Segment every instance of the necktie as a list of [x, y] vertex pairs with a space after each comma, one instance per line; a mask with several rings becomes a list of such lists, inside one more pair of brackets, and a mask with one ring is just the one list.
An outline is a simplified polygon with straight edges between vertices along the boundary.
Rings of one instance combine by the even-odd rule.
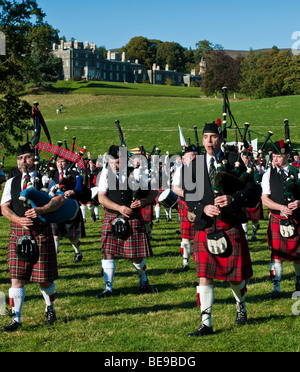
[[63, 178], [63, 173], [61, 170], [59, 178], [59, 182], [61, 182]]
[[214, 160], [213, 156], [210, 160], [209, 175], [210, 182], [212, 183], [215, 175], [216, 173], [216, 169], [214, 165]]
[[26, 175], [25, 174], [22, 188], [22, 190], [25, 190], [27, 187], [28, 183], [28, 179]]

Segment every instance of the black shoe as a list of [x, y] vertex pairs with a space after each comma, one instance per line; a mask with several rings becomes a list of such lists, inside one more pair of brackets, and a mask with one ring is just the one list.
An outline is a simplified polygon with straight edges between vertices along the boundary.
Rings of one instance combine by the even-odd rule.
[[140, 291], [142, 294], [146, 294], [150, 293], [150, 288], [148, 279], [145, 281], [140, 280]]
[[241, 325], [245, 325], [247, 322], [247, 313], [242, 311], [238, 311], [236, 317], [236, 325], [240, 326]]
[[203, 324], [201, 324], [201, 326], [194, 332], [188, 334], [188, 337], [195, 337], [204, 336], [208, 335], [213, 334], [213, 328], [211, 327], [209, 327]]
[[280, 292], [276, 290], [275, 290], [267, 297], [272, 300], [280, 298]]
[[104, 291], [96, 295], [95, 298], [99, 299], [103, 298], [110, 297], [112, 296], [112, 292], [110, 290], [106, 289]]
[[18, 328], [22, 326], [23, 325], [15, 320], [13, 320], [10, 325], [6, 326], [0, 328], [0, 331], [7, 332], [13, 332], [17, 330]]
[[236, 325], [240, 326], [241, 325], [245, 325], [247, 322], [247, 318], [246, 305], [244, 300], [243, 302], [239, 303], [238, 301], [237, 306], [237, 310], [236, 321]]
[[56, 319], [56, 315], [55, 311], [52, 306], [47, 306], [46, 314], [45, 315], [47, 323], [52, 325], [53, 324], [55, 323]]
[[190, 266], [187, 265], [183, 266], [180, 270], [179, 268], [179, 272], [188, 272], [190, 268], [188, 267]]
[[82, 253], [75, 253], [74, 259], [74, 263], [78, 263], [82, 261], [83, 258]]

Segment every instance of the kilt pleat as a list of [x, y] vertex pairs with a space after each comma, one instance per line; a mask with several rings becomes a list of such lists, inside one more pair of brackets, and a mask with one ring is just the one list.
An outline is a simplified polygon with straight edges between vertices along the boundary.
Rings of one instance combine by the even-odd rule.
[[147, 205], [143, 208], [141, 208], [141, 211], [143, 219], [145, 223], [149, 223], [149, 222], [153, 221], [154, 217], [153, 210], [153, 205], [152, 203]]
[[213, 232], [213, 227], [208, 228], [203, 231], [196, 231], [193, 246], [193, 255], [196, 265], [197, 277], [199, 278], [203, 277], [213, 279], [228, 281], [237, 281], [237, 282], [251, 278], [253, 274], [251, 260], [248, 246], [244, 231], [242, 227], [232, 228], [226, 224], [219, 220], [217, 220], [217, 229], [223, 231], [227, 238], [227, 242], [229, 243], [228, 254], [225, 253], [223, 256], [219, 256], [213, 255], [208, 251], [206, 242], [207, 234]]
[[270, 214], [268, 229], [267, 233], [269, 246], [271, 249], [271, 259], [277, 259], [287, 261], [295, 261], [300, 260], [300, 220], [293, 220], [295, 225], [295, 236], [288, 238], [283, 237], [280, 233], [280, 220], [285, 218], [277, 215]]
[[251, 220], [253, 221], [258, 220], [263, 220], [264, 218], [263, 212], [263, 208], [261, 200], [260, 200], [256, 206], [252, 208], [248, 207], [243, 208], [243, 210], [248, 221]]
[[86, 237], [86, 233], [83, 219], [82, 214], [80, 208], [78, 212], [78, 213], [74, 219], [75, 220], [65, 222], [63, 223], [55, 224], [51, 224], [53, 236], [57, 236], [61, 239], [62, 238], [68, 238], [73, 240], [82, 238]]
[[136, 211], [132, 218], [129, 219], [129, 224], [131, 229], [131, 233], [128, 239], [124, 240], [120, 239], [116, 237], [112, 234], [112, 222], [115, 218], [119, 216], [117, 213], [112, 213], [105, 211], [104, 219], [102, 226], [102, 237], [101, 241], [102, 251], [103, 254], [110, 254], [115, 255], [126, 258], [144, 257], [148, 257], [152, 255], [152, 249], [149, 241], [142, 215], [140, 210]]
[[11, 279], [17, 279], [41, 283], [52, 282], [58, 278], [57, 263], [55, 247], [51, 226], [43, 223], [35, 224], [32, 230], [32, 234], [35, 238], [39, 248], [39, 259], [37, 263], [33, 264], [26, 262], [19, 258], [16, 252], [16, 248], [19, 238], [24, 235], [29, 235], [29, 232], [16, 223], [11, 223], [11, 230], [9, 239], [9, 243], [7, 251], [7, 260]]
[[194, 223], [192, 223], [187, 219], [188, 207], [186, 203], [180, 199], [178, 201], [178, 210], [180, 221], [180, 226], [181, 238], [186, 239], [193, 240], [194, 238], [195, 233], [194, 228]]

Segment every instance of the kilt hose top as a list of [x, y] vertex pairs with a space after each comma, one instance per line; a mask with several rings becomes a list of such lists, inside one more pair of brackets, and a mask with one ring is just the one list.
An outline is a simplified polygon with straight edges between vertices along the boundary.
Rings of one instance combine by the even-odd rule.
[[152, 251], [151, 247], [146, 230], [145, 225], [142, 214], [140, 209], [135, 210], [133, 216], [129, 219], [128, 219], [130, 227], [130, 236], [125, 240], [120, 239], [116, 237], [112, 234], [112, 223], [114, 219], [121, 216], [117, 212], [113, 213], [105, 209], [105, 213], [103, 222], [102, 227], [102, 237], [101, 241], [102, 251], [103, 254], [110, 254], [119, 256], [124, 258], [128, 258], [147, 257], [152, 256]]
[[253, 274], [251, 260], [247, 241], [242, 226], [233, 227], [217, 219], [217, 230], [225, 233], [228, 246], [228, 252], [225, 252], [223, 256], [217, 256], [210, 253], [207, 248], [207, 234], [213, 232], [213, 227], [209, 227], [202, 231], [196, 231], [193, 247], [193, 257], [196, 264], [197, 277], [199, 278], [203, 277], [213, 279], [228, 281], [235, 281], [239, 282], [251, 278]]
[[193, 240], [194, 238], [195, 231], [194, 230], [194, 223], [192, 223], [187, 219], [188, 207], [185, 201], [184, 201], [180, 198], [178, 198], [178, 210], [180, 221], [180, 229], [181, 237], [182, 239], [186, 239]]
[[280, 221], [287, 218], [271, 213], [270, 215], [268, 229], [267, 233], [269, 246], [271, 249], [271, 259], [278, 259], [284, 261], [300, 261], [300, 218], [294, 219], [293, 220], [295, 227], [295, 233], [292, 237], [288, 238], [284, 237], [280, 234]]
[[12, 221], [7, 254], [7, 260], [11, 279], [16, 279], [40, 283], [52, 282], [58, 278], [56, 253], [54, 241], [50, 224], [46, 224], [35, 220], [31, 232], [32, 236], [35, 237], [39, 250], [39, 259], [37, 263], [33, 264], [26, 262], [19, 258], [16, 252], [16, 247], [19, 239], [24, 235], [28, 235], [31, 233]]

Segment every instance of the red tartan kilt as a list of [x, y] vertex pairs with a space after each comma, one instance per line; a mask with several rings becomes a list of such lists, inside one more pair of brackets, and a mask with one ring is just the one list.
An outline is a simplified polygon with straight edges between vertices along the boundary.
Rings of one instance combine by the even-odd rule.
[[68, 238], [73, 240], [82, 238], [86, 237], [86, 233], [83, 219], [82, 214], [80, 208], [79, 211], [77, 215], [73, 221], [69, 223], [68, 222], [64, 223], [55, 224], [51, 224], [52, 230], [52, 232], [54, 236], [58, 236], [60, 239], [64, 238]]
[[19, 225], [15, 223], [11, 223], [11, 230], [7, 254], [8, 265], [10, 272], [10, 278], [41, 283], [52, 282], [58, 278], [56, 253], [54, 241], [52, 233], [51, 226], [43, 223], [40, 223], [33, 229], [32, 234], [36, 239], [39, 249], [39, 259], [37, 263], [33, 265], [20, 259], [19, 258], [16, 253], [16, 246], [20, 237], [29, 233]]
[[224, 257], [213, 255], [208, 251], [206, 241], [207, 233], [213, 232], [213, 228], [209, 228], [202, 231], [196, 231], [193, 248], [193, 255], [196, 265], [196, 269], [198, 278], [202, 277], [207, 278], [228, 281], [235, 281], [239, 282], [251, 278], [253, 274], [251, 260], [247, 242], [243, 228], [240, 226], [237, 228], [230, 228], [230, 226], [219, 220], [217, 220], [217, 229], [224, 231], [230, 244], [229, 248], [231, 253], [228, 257]]
[[181, 237], [182, 239], [186, 239], [193, 240], [195, 232], [194, 231], [194, 223], [191, 223], [187, 218], [188, 207], [186, 203], [180, 199], [178, 199], [178, 211], [180, 219], [180, 225]]
[[152, 203], [150, 204], [141, 209], [142, 216], [145, 223], [147, 223], [151, 222], [154, 218], [153, 211], [153, 207]]
[[279, 223], [282, 218], [281, 216], [270, 214], [268, 229], [268, 243], [271, 248], [271, 255], [272, 259], [276, 259], [290, 261], [295, 261], [300, 260], [300, 225], [299, 220], [293, 220], [296, 228], [296, 232], [294, 237], [288, 238], [283, 237], [280, 233], [280, 227]]
[[251, 220], [253, 221], [258, 220], [263, 220], [264, 216], [263, 215], [263, 208], [261, 200], [260, 200], [256, 206], [256, 207], [251, 208], [249, 207], [243, 208], [243, 210], [248, 221]]
[[127, 240], [121, 240], [111, 234], [112, 226], [111, 224], [114, 219], [120, 215], [106, 211], [105, 210], [105, 214], [102, 226], [102, 237], [101, 241], [103, 254], [110, 254], [120, 256], [126, 258], [144, 257], [148, 257], [152, 255], [152, 251], [151, 247], [146, 231], [144, 222], [142, 218], [141, 212], [136, 212], [133, 218], [129, 220], [130, 227], [132, 232], [130, 236]]

